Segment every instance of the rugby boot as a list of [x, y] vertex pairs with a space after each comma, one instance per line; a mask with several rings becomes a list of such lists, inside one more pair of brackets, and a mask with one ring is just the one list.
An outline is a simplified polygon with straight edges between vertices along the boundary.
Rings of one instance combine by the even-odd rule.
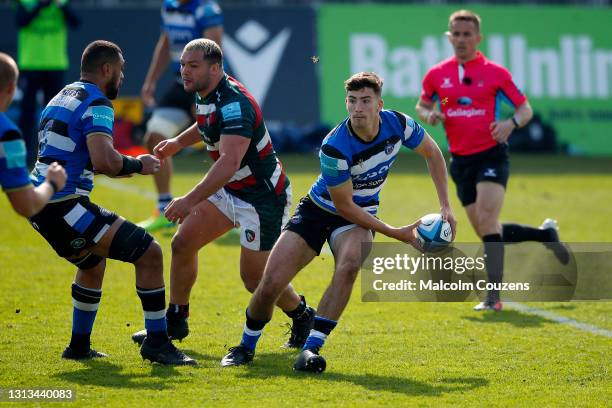
[[253, 351], [242, 345], [229, 348], [229, 352], [225, 355], [221, 361], [221, 366], [224, 367], [243, 365], [248, 363], [252, 361], [254, 357], [254, 351]]
[[152, 216], [147, 219], [142, 221], [137, 224], [138, 226], [144, 228], [148, 232], [152, 232], [163, 229], [171, 228], [177, 225], [170, 221], [161, 213], [157, 211]]
[[497, 300], [498, 301], [490, 301], [486, 301], [478, 304], [472, 309], [475, 311], [494, 311], [498, 312], [502, 310], [503, 309], [503, 305], [501, 301]]
[[293, 319], [289, 339], [283, 346], [286, 348], [301, 348], [303, 347], [310, 332], [314, 325], [314, 321], [316, 310], [309, 305], [300, 317]]
[[295, 371], [299, 371], [317, 373], [321, 373], [325, 371], [326, 367], [326, 361], [319, 353], [319, 349], [315, 348], [313, 349], [306, 349], [301, 351], [299, 355], [294, 364], [293, 368]]
[[570, 253], [566, 245], [560, 241], [558, 230], [559, 232], [559, 229], [557, 221], [547, 217], [539, 228], [543, 230], [549, 230], [551, 235], [551, 241], [544, 243], [545, 247], [552, 251], [555, 256], [561, 264], [566, 265], [570, 262]]
[[96, 358], [103, 358], [108, 356], [107, 354], [100, 352], [90, 348], [85, 351], [80, 351], [73, 348], [68, 345], [63, 352], [61, 357], [65, 359], [76, 360], [86, 360]]
[[170, 340], [163, 343], [157, 347], [152, 346], [150, 342], [146, 338], [142, 344], [140, 351], [143, 360], [149, 360], [153, 363], [157, 363], [167, 365], [189, 365], [193, 366], [197, 365], [197, 361], [183, 353], [183, 352], [174, 346]]

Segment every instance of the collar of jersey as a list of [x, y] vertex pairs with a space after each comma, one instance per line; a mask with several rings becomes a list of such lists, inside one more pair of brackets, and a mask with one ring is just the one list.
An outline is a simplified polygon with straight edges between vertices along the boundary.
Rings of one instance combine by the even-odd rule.
[[382, 126], [382, 121], [379, 117], [379, 129], [377, 135], [370, 141], [366, 141], [362, 139], [356, 134], [352, 128], [351, 122], [349, 117], [347, 120], [347, 127], [349, 134], [363, 144], [371, 144], [375, 142], [378, 138], [380, 134]]
[[[484, 60], [484, 55], [479, 51], [477, 51], [474, 59], [470, 60], [463, 64], [465, 66], [475, 64], [481, 64]], [[457, 60], [456, 56], [453, 56], [453, 61], [454, 59], [455, 63], [459, 64], [458, 60]]]
[[204, 97], [201, 99], [206, 100], [211, 97], [214, 93], [218, 91], [220, 87], [224, 85], [228, 80], [228, 75], [226, 73], [214, 89], [208, 94]]

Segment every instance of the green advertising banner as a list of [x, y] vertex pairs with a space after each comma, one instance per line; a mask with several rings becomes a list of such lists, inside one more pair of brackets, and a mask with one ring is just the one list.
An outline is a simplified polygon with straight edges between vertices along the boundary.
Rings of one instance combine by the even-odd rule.
[[[529, 6], [488, 6], [472, 5], [471, 9], [481, 16], [483, 39], [480, 49], [489, 58], [505, 66], [512, 72], [515, 82], [528, 97], [535, 111], [556, 130], [561, 142], [568, 144], [570, 153], [612, 155], [612, 8], [547, 7]], [[386, 107], [396, 109], [416, 117], [414, 107], [420, 94], [422, 78], [431, 66], [452, 55], [452, 49], [445, 35], [449, 16], [457, 7], [439, 6], [388, 5], [322, 5], [319, 11], [319, 39], [321, 82], [321, 119], [333, 125], [345, 117], [343, 81], [353, 73], [361, 71], [375, 71], [383, 77], [385, 82], [383, 95]], [[428, 130], [441, 144], [445, 145], [443, 129], [427, 126]]]

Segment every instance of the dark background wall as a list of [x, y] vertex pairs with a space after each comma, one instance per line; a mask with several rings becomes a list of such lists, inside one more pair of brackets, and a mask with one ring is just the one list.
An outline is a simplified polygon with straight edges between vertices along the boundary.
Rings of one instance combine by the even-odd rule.
[[[263, 109], [267, 120], [300, 125], [317, 122], [319, 118], [319, 99], [316, 66], [310, 59], [316, 52], [315, 11], [312, 7], [296, 6], [271, 8], [253, 7], [232, 7], [224, 8], [227, 45], [225, 52], [229, 72], [241, 81], [254, 93]], [[81, 52], [88, 43], [97, 39], [106, 39], [117, 43], [122, 47], [126, 61], [124, 86], [121, 91], [121, 96], [138, 96], [160, 31], [160, 15], [159, 8], [127, 6], [113, 8], [74, 7], [81, 20], [80, 28], [69, 33], [69, 54], [71, 63], [67, 81], [77, 80]], [[16, 57], [17, 49], [17, 32], [13, 7], [0, 6], [0, 50]], [[158, 93], [173, 79], [169, 69], [158, 85]], [[259, 41], [249, 41], [255, 37]]]

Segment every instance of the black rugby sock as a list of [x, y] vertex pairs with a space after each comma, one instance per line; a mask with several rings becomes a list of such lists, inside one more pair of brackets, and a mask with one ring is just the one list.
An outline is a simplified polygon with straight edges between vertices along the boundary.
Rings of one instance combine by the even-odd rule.
[[552, 240], [551, 231], [547, 229], [543, 229], [535, 228], [530, 226], [511, 223], [506, 223], [502, 225], [503, 242], [512, 243], [528, 241], [545, 242], [551, 242]]
[[[300, 296], [300, 302], [296, 308], [297, 309], [295, 309], [291, 311], [284, 311], [287, 316], [292, 319], [299, 319], [304, 316], [304, 312], [306, 311], [307, 305], [304, 296]], [[307, 315], [304, 317], [308, 317]]]
[[[483, 243], [484, 243], [485, 263], [487, 270], [488, 278], [490, 283], [499, 284], [503, 281], [504, 253], [504, 247], [501, 234], [490, 234], [482, 237]], [[499, 290], [489, 290], [487, 301], [492, 302], [497, 302], [500, 298]]]

